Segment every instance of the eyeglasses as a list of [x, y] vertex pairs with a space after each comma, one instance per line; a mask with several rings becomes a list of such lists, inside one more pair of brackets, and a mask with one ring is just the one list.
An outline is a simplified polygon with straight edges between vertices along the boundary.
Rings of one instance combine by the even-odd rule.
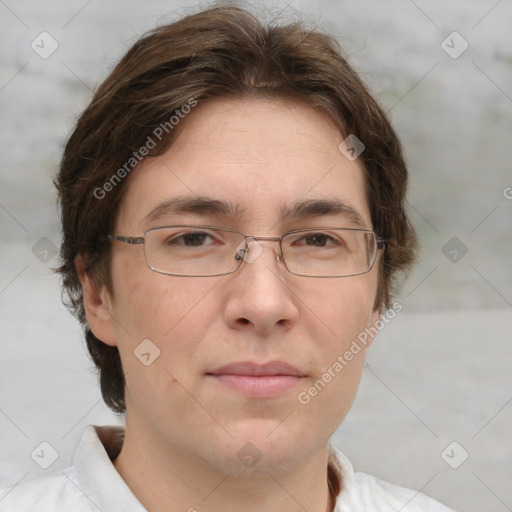
[[294, 275], [310, 277], [345, 277], [363, 274], [370, 271], [377, 258], [378, 250], [386, 247], [386, 241], [377, 238], [373, 231], [366, 229], [344, 228], [310, 228], [291, 231], [280, 237], [263, 237], [247, 236], [234, 230], [211, 226], [185, 225], [154, 227], [145, 231], [142, 237], [108, 235], [105, 239], [137, 245], [144, 245], [144, 253], [148, 267], [153, 271], [167, 275], [192, 277], [207, 276], [219, 276], [233, 273], [241, 266], [242, 262], [253, 263], [264, 249], [257, 241], [273, 241], [279, 243], [278, 260]]

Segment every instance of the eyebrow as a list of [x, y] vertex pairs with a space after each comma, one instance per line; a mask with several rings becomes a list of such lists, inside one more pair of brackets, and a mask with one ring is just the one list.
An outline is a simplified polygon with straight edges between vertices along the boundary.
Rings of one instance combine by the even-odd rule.
[[229, 217], [238, 217], [243, 215], [247, 210], [240, 205], [202, 196], [189, 197], [188, 195], [183, 197], [177, 197], [163, 201], [155, 207], [143, 218], [143, 222], [153, 222], [164, 215], [175, 214], [184, 214], [188, 213], [197, 214], [210, 214]]
[[312, 199], [310, 200], [303, 200], [297, 201], [290, 206], [282, 208], [281, 215], [283, 219], [307, 218], [308, 217], [327, 215], [332, 216], [336, 215], [344, 217], [345, 219], [354, 223], [363, 228], [367, 224], [357, 209], [350, 205], [338, 199]]
[[[202, 196], [189, 197], [183, 196], [166, 200], [160, 203], [155, 207], [143, 218], [142, 222], [151, 223], [166, 215], [173, 214], [211, 214], [225, 217], [238, 218], [247, 213], [247, 208], [242, 205]], [[319, 216], [332, 216], [337, 215], [343, 217], [361, 227], [367, 224], [357, 209], [350, 205], [338, 199], [310, 199], [306, 200], [298, 200], [291, 205], [282, 207], [280, 211], [280, 220], [291, 220]]]

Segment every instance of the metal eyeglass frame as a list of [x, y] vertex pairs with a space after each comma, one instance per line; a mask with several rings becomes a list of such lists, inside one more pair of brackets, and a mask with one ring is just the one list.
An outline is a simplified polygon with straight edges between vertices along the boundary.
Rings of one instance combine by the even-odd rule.
[[[278, 261], [282, 262], [285, 267], [291, 274], [304, 277], [327, 278], [332, 278], [349, 277], [366, 274], [371, 271], [377, 259], [378, 251], [386, 248], [387, 244], [386, 240], [378, 238], [374, 231], [364, 228], [343, 228], [323, 227], [307, 228], [289, 231], [280, 237], [258, 237], [244, 234], [232, 229], [215, 226], [205, 225], [167, 225], [148, 228], [141, 236], [106, 235], [105, 240], [110, 241], [117, 241], [133, 245], [145, 245], [145, 237], [148, 232], [166, 228], [185, 227], [197, 229], [206, 229], [224, 231], [240, 235], [244, 238], [243, 242], [246, 249], [241, 250], [234, 254], [234, 258], [240, 263], [231, 271], [214, 274], [179, 274], [158, 270], [150, 266], [145, 249], [144, 254], [147, 266], [151, 270], [157, 273], [179, 277], [211, 277], [227, 275], [235, 272], [239, 269], [246, 254], [249, 250], [248, 241], [270, 241], [279, 242], [279, 246]], [[312, 275], [293, 272], [287, 266], [282, 247], [282, 242], [285, 237], [293, 234], [305, 232], [314, 232], [320, 230], [330, 230], [358, 231], [372, 234], [374, 238], [376, 248], [375, 253], [369, 267], [366, 271], [345, 275]]]

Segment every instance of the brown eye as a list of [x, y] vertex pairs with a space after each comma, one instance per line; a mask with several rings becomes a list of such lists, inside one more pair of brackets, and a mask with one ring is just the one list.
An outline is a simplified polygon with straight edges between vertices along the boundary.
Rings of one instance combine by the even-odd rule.
[[167, 241], [167, 245], [181, 245], [189, 247], [199, 247], [204, 245], [206, 240], [211, 237], [208, 233], [204, 232], [189, 232], [172, 238]]
[[313, 233], [305, 235], [300, 238], [296, 241], [294, 245], [298, 245], [310, 247], [328, 247], [334, 245], [343, 245], [339, 239], [333, 237], [326, 233]]
[[324, 234], [312, 234], [305, 237], [304, 236], [306, 243], [307, 241], [307, 245], [319, 246], [323, 247], [324, 246], [328, 243], [330, 237]]

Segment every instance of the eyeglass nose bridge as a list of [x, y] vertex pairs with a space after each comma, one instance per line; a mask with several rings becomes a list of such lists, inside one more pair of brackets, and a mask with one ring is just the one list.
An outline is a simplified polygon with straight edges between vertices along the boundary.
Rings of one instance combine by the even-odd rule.
[[[238, 247], [236, 252], [235, 259], [238, 261], [245, 260], [248, 264], [253, 262], [263, 253], [263, 247], [256, 242], [260, 241], [271, 241], [279, 243], [279, 250], [277, 254], [277, 260], [280, 262], [284, 262], [281, 243], [282, 238], [278, 237], [266, 237], [246, 236], [244, 240], [241, 244], [242, 248]], [[250, 249], [250, 245], [253, 245], [253, 250]], [[255, 244], [251, 244], [251, 242], [255, 242]]]

